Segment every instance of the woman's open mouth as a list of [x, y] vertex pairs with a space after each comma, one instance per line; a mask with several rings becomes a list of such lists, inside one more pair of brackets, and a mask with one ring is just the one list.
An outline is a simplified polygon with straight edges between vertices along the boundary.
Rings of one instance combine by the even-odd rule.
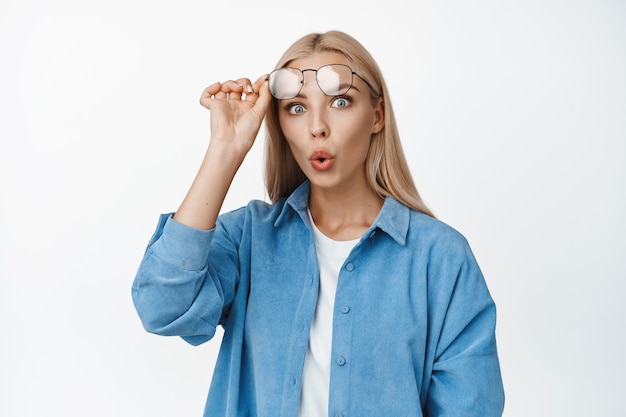
[[332, 166], [334, 163], [334, 159], [332, 155], [328, 151], [319, 149], [313, 152], [313, 153], [310, 157], [311, 165], [315, 170], [320, 171], [326, 171], [332, 168]]

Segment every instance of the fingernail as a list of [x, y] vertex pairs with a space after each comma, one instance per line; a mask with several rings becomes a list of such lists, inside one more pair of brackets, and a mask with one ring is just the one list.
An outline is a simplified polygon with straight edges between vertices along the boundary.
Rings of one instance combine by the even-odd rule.
[[252, 93], [253, 91], [253, 89], [251, 85], [247, 85], [246, 89], [248, 93]]

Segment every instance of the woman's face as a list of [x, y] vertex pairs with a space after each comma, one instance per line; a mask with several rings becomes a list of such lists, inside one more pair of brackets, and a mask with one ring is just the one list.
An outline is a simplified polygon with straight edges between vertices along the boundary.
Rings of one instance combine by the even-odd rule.
[[[298, 96], [292, 99], [280, 100], [278, 104], [278, 111], [280, 126], [296, 161], [313, 186], [330, 189], [345, 189], [357, 191], [359, 187], [367, 184], [364, 166], [372, 134], [379, 132], [383, 128], [384, 122], [382, 105], [371, 106], [369, 86], [355, 74], [352, 86], [345, 94], [338, 96], [327, 96], [316, 83], [316, 71], [304, 71], [304, 84]], [[305, 58], [292, 61], [288, 66], [302, 69], [316, 69], [329, 64], [344, 64], [350, 66], [350, 62], [339, 53], [318, 53]]]

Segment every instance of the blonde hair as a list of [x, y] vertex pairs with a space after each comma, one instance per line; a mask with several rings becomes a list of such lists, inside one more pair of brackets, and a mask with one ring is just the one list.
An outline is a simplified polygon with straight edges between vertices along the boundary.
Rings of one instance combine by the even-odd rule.
[[[381, 100], [384, 112], [384, 128], [372, 136], [370, 147], [365, 163], [366, 175], [371, 187], [381, 198], [392, 197], [409, 207], [433, 217], [434, 215], [423, 202], [413, 181], [401, 144], [391, 103], [387, 100], [388, 92], [379, 67], [371, 55], [356, 39], [345, 33], [338, 31], [330, 31], [325, 33], [312, 33], [301, 38], [289, 47], [277, 63], [276, 68], [286, 67], [293, 60], [304, 58], [316, 53], [325, 52], [333, 52], [342, 54], [353, 64], [352, 69], [370, 85], [370, 98], [374, 106]], [[306, 178], [293, 156], [278, 122], [278, 103], [274, 98], [266, 114], [266, 151], [265, 182], [268, 195], [272, 202], [290, 195]]]

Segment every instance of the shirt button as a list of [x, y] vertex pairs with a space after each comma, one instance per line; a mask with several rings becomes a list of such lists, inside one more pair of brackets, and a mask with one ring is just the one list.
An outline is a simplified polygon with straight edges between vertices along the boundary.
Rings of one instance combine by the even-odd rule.
[[350, 263], [346, 264], [346, 270], [350, 271], [350, 272], [354, 270], [355, 267], [353, 263]]
[[335, 414], [335, 416], [333, 417], [344, 417], [343, 414]]
[[342, 306], [340, 309], [341, 313], [346, 314], [350, 311], [350, 308], [347, 306]]
[[343, 357], [339, 357], [336, 359], [336, 363], [340, 366], [343, 366], [346, 362], [346, 361]]

